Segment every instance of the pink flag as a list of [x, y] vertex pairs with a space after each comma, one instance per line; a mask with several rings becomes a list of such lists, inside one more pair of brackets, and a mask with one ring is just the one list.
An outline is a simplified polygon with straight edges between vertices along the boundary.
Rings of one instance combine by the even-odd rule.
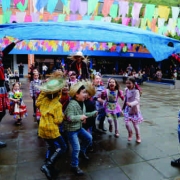
[[122, 24], [127, 26], [129, 24], [130, 20], [130, 18], [124, 17], [122, 17]]
[[70, 3], [70, 9], [73, 14], [74, 14], [78, 11], [80, 6], [81, 0], [71, 0]]
[[25, 2], [25, 0], [14, 0], [14, 4], [16, 8], [16, 5], [20, 2], [21, 2], [23, 6]]
[[25, 18], [25, 20], [23, 21], [28, 22], [32, 22], [32, 20], [31, 15], [26, 15]]
[[87, 13], [87, 6], [88, 8], [87, 4], [88, 6], [87, 1], [85, 2], [86, 1], [81, 1], [80, 4], [79, 9], [79, 13], [82, 17], [83, 16]]
[[14, 20], [15, 21], [17, 22], [16, 15], [11, 15], [10, 20], [11, 24]]
[[108, 16], [108, 15], [110, 11], [110, 9], [114, 1], [115, 0], [104, 0], [103, 8], [102, 9], [102, 13], [105, 17]]

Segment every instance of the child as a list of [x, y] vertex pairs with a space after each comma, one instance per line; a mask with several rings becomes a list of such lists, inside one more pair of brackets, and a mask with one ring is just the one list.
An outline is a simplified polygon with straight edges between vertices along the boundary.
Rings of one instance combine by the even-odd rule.
[[16, 120], [15, 124], [17, 125], [21, 125], [22, 118], [26, 117], [27, 115], [27, 110], [25, 105], [22, 100], [22, 94], [23, 96], [21, 89], [20, 91], [20, 87], [19, 82], [18, 84], [17, 82], [13, 84], [12, 92], [9, 93], [10, 105], [10, 114], [13, 115], [14, 113], [14, 117]]
[[[95, 88], [90, 81], [88, 81], [84, 82], [84, 83], [86, 90], [87, 94], [84, 102], [85, 103], [86, 111], [87, 112], [92, 112], [96, 110], [95, 104], [92, 98], [95, 94], [96, 92]], [[92, 130], [94, 126], [95, 128], [95, 123], [96, 117], [94, 116], [92, 117], [90, 117], [86, 119], [86, 123], [83, 123], [83, 128], [86, 129], [92, 136]], [[88, 148], [88, 151], [91, 151], [92, 153], [93, 149], [92, 144], [90, 144]]]
[[30, 82], [30, 87], [29, 89], [31, 98], [33, 99], [33, 113], [34, 111], [33, 115], [35, 118], [36, 114], [36, 104], [35, 106], [36, 100], [40, 92], [40, 90], [36, 87], [42, 85], [42, 81], [40, 80], [39, 79], [39, 73], [37, 72], [36, 71], [33, 75], [33, 81]]
[[136, 133], [136, 142], [141, 144], [140, 131], [138, 124], [142, 122], [143, 120], [143, 118], [140, 111], [140, 93], [138, 88], [137, 90], [137, 87], [135, 83], [135, 78], [131, 77], [129, 77], [126, 82], [127, 89], [126, 87], [125, 91], [125, 95], [124, 110], [124, 118], [126, 126], [126, 127], [128, 131], [129, 136], [128, 137], [128, 141], [131, 141], [132, 139], [132, 135], [133, 133], [130, 124], [131, 121], [133, 125]]
[[60, 78], [56, 79], [51, 79], [46, 83], [45, 83], [41, 86], [38, 87], [41, 91], [36, 103], [37, 108], [39, 109], [41, 113], [41, 117], [39, 127], [39, 131], [38, 129], [39, 136], [45, 140], [48, 146], [48, 149], [46, 153], [46, 159], [45, 164], [41, 167], [41, 171], [45, 174], [48, 179], [52, 179], [54, 167], [54, 164], [59, 155], [65, 152], [66, 150], [66, 145], [61, 135], [60, 136], [59, 125], [62, 123], [63, 119], [62, 105], [59, 101], [59, 91], [63, 88], [65, 83], [64, 79]]
[[102, 99], [106, 98], [104, 99], [106, 99], [105, 105], [104, 103], [107, 119], [108, 117], [109, 127], [109, 131], [112, 132], [113, 130], [112, 121], [114, 121], [115, 131], [115, 137], [119, 137], [118, 125], [118, 121], [117, 121], [121, 114], [121, 108], [118, 102], [118, 98], [122, 98], [120, 99], [124, 100], [123, 92], [120, 90], [119, 85], [115, 79], [111, 78], [108, 81], [108, 85], [106, 90], [104, 91], [102, 95]]
[[105, 110], [103, 104], [103, 100], [101, 98], [101, 94], [102, 92], [105, 88], [102, 83], [102, 78], [101, 80], [100, 72], [99, 74], [95, 74], [94, 76], [93, 83], [95, 87], [96, 91], [96, 93], [93, 98], [95, 102], [96, 108], [96, 109], [98, 112], [97, 120], [99, 120], [99, 129], [104, 130], [102, 131], [106, 131], [105, 126], [104, 128], [104, 123], [106, 115]]
[[74, 71], [70, 71], [69, 74], [69, 80], [68, 83], [70, 88], [73, 84], [74, 84], [78, 82], [78, 79], [76, 77], [76, 72]]
[[[79, 167], [79, 161], [78, 156], [79, 158], [79, 152], [81, 157], [87, 160], [89, 160], [89, 158], [86, 154], [86, 150], [88, 146], [92, 143], [92, 138], [91, 134], [87, 132], [83, 127], [82, 129], [82, 123], [86, 123], [86, 119], [89, 117], [96, 116], [94, 115], [98, 112], [96, 111], [86, 113], [86, 108], [84, 102], [86, 95], [86, 91], [85, 87], [82, 82], [78, 82], [72, 86], [71, 87], [69, 94], [72, 98], [69, 103], [65, 111], [66, 119], [64, 122], [64, 128], [67, 132], [68, 139], [72, 147], [71, 168], [72, 171], [77, 175], [83, 175], [84, 173]], [[80, 147], [79, 138], [81, 139], [81, 145]]]

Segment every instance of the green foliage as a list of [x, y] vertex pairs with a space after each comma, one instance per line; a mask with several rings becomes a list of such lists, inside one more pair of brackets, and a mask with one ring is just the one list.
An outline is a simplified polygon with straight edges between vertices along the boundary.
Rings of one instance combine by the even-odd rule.
[[133, 3], [134, 2], [140, 2], [144, 4], [152, 4], [159, 5], [172, 6], [176, 6], [180, 5], [180, 1], [178, 0], [137, 0], [139, 1], [135, 0], [131, 0], [129, 1]]

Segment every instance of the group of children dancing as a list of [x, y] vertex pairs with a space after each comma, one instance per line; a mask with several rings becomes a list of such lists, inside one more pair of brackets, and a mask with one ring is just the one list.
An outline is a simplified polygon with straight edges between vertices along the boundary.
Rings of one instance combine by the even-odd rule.
[[[114, 135], [117, 139], [120, 134], [118, 125], [119, 123], [120, 117], [124, 117], [125, 124], [128, 132], [128, 141], [132, 141], [133, 133], [131, 126], [132, 122], [136, 135], [136, 142], [140, 143], [141, 141], [139, 125], [143, 120], [140, 110], [140, 88], [137, 86], [133, 77], [129, 77], [126, 82], [126, 87], [124, 91], [120, 90], [120, 86], [116, 80], [112, 78], [108, 79], [106, 88], [103, 83], [100, 74], [95, 74], [92, 82], [90, 81], [77, 81], [75, 72], [70, 72], [68, 80], [60, 73], [55, 72], [53, 76], [44, 83], [39, 79], [39, 74], [35, 72], [33, 81], [30, 82], [30, 95], [33, 100], [33, 108], [34, 116], [37, 115], [37, 109], [40, 114], [40, 118], [38, 130], [38, 136], [44, 139], [48, 146], [45, 163], [41, 168], [41, 171], [45, 174], [48, 179], [52, 179], [55, 170], [54, 166], [55, 162], [60, 155], [66, 151], [70, 144], [72, 149], [71, 164], [71, 170], [77, 175], [82, 175], [85, 173], [79, 167], [79, 157], [89, 161], [89, 158], [86, 153], [87, 149], [92, 149], [93, 139], [92, 133], [100, 130], [107, 131], [107, 130], [104, 126], [105, 119], [107, 118], [109, 125], [109, 133], [114, 131]], [[20, 126], [22, 118], [27, 115], [27, 111], [22, 99], [22, 92], [18, 83], [14, 83], [12, 91], [8, 94], [11, 102], [11, 114], [13, 114], [16, 120], [16, 124]], [[123, 107], [120, 106], [119, 99], [125, 102], [124, 103]], [[97, 129], [96, 125], [96, 121], [100, 122]]]

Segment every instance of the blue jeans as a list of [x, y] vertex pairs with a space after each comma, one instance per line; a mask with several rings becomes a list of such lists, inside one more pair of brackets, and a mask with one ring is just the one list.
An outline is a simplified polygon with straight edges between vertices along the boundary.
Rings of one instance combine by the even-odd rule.
[[[72, 167], [77, 167], [79, 163], [79, 159], [78, 158], [80, 150], [84, 153], [85, 153], [87, 148], [92, 142], [92, 135], [89, 133], [83, 128], [80, 129], [76, 131], [71, 131], [67, 132], [67, 135], [70, 143], [72, 147], [72, 151], [71, 164]], [[80, 147], [79, 139], [79, 137], [81, 141], [81, 145]]]
[[67, 146], [62, 136], [60, 136], [54, 139], [44, 139], [46, 142], [48, 146], [48, 149], [46, 153], [46, 160], [50, 160], [51, 156], [56, 152], [58, 152], [59, 155], [61, 155], [61, 154], [66, 152]]

